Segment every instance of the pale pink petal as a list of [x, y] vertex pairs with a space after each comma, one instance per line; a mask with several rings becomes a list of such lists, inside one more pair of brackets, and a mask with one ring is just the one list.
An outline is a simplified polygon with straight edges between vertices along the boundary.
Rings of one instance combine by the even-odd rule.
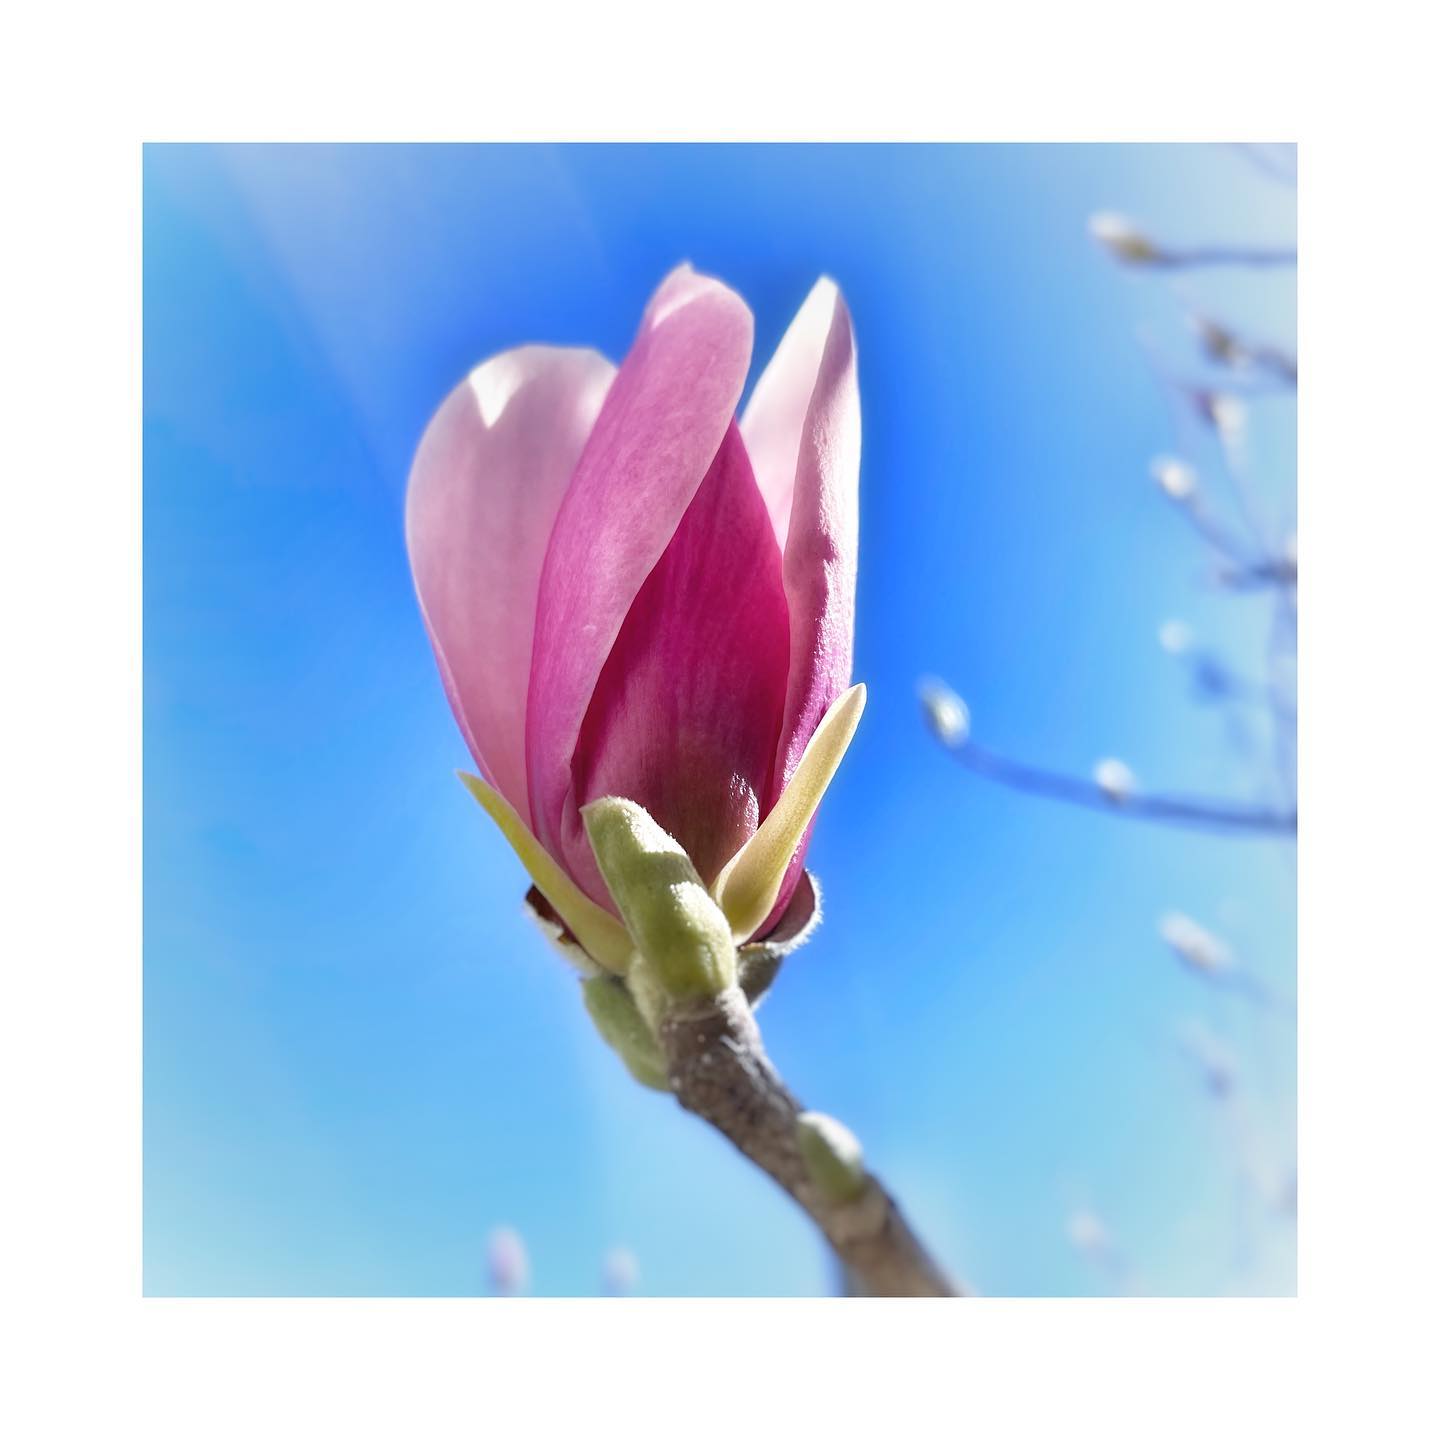
[[770, 361], [757, 380], [740, 423], [747, 450], [783, 552], [787, 538], [801, 443], [825, 352], [839, 312], [845, 314], [835, 283], [824, 277], [815, 284], [783, 336]]
[[[858, 532], [860, 411], [854, 335], [847, 307], [833, 282], [823, 278], [812, 290], [758, 382], [740, 426], [784, 552], [783, 572], [789, 612], [790, 665], [785, 712], [766, 813], [784, 788], [819, 721], [851, 681]], [[807, 831], [788, 872], [772, 921], [778, 918], [799, 880], [809, 836]]]
[[821, 279], [806, 300], [757, 385], [740, 427], [784, 550], [784, 576], [790, 616], [790, 675], [775, 790], [783, 789], [815, 727], [833, 702], [851, 683], [855, 581], [858, 552], [858, 501], [860, 414], [854, 338], [849, 313], [833, 281]]
[[721, 284], [682, 266], [664, 281], [649, 304], [633, 346], [610, 389], [556, 520], [541, 580], [529, 690], [527, 758], [532, 813], [540, 841], [559, 855], [563, 817], [577, 814], [570, 768], [582, 722], [606, 659], [643, 582], [664, 553], [716, 455], [732, 419], [749, 363], [753, 323], [745, 302]]
[[525, 721], [535, 613], [542, 566], [555, 518], [616, 369], [596, 351], [529, 346], [505, 352], [482, 364], [448, 396], [427, 427], [411, 470], [406, 508], [407, 541], [417, 590], [448, 698], [471, 752], [485, 776], [529, 825], [531, 821], [525, 766]]
[[[785, 697], [789, 650], [779, 548], [736, 427], [732, 427], [663, 557], [642, 585], [600, 676], [582, 727], [572, 766], [577, 804], [608, 794], [639, 802], [684, 847], [707, 885], [756, 828], [771, 777]], [[607, 895], [593, 864], [578, 813], [566, 811], [561, 839], [567, 866], [599, 899]]]

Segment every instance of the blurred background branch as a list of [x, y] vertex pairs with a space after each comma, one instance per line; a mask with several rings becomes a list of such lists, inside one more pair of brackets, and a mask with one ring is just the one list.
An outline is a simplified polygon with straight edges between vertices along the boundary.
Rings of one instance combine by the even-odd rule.
[[1297, 826], [1297, 813], [1216, 800], [1142, 793], [1125, 763], [1111, 759], [1099, 761], [1091, 781], [1026, 764], [975, 744], [968, 736], [968, 717], [963, 727], [955, 719], [965, 708], [962, 700], [938, 681], [922, 682], [921, 698], [931, 729], [960, 763], [973, 773], [1022, 791], [1135, 819], [1243, 834], [1294, 837]]
[[1117, 260], [1124, 264], [1164, 270], [1226, 266], [1252, 268], [1295, 267], [1298, 253], [1293, 249], [1224, 244], [1203, 244], [1184, 247], [1162, 245], [1123, 216], [1103, 211], [1091, 218], [1091, 233]]
[[[1245, 685], [1215, 656], [1193, 650], [1187, 632], [1162, 626], [1162, 643], [1172, 654], [1190, 654], [1197, 698], [1259, 699], [1269, 708], [1276, 740], [1272, 749], [1283, 803], [1251, 804], [1229, 800], [1143, 792], [1123, 760], [1101, 759], [1089, 779], [1023, 762], [971, 740], [969, 711], [964, 699], [941, 680], [922, 680], [919, 692], [923, 712], [933, 734], [960, 763], [974, 774], [1017, 790], [1134, 819], [1206, 829], [1229, 834], [1294, 838], [1298, 828], [1293, 779], [1298, 548], [1293, 533], [1278, 540], [1254, 487], [1247, 447], [1248, 412], [1245, 398], [1222, 385], [1189, 379], [1159, 359], [1147, 343], [1144, 350], [1160, 383], [1179, 411], [1217, 440], [1224, 477], [1241, 527], [1237, 530], [1221, 514], [1191, 461], [1174, 455], [1157, 456], [1150, 471], [1159, 491], [1185, 518], [1208, 552], [1210, 576], [1217, 587], [1237, 593], [1272, 592], [1275, 606], [1263, 686]], [[1168, 270], [1206, 264], [1294, 265], [1295, 251], [1238, 246], [1163, 247], [1127, 217], [1102, 211], [1091, 218], [1090, 232], [1111, 257], [1128, 266]], [[1190, 327], [1200, 360], [1242, 376], [1264, 373], [1291, 394], [1299, 381], [1296, 358], [1279, 344], [1242, 337], [1238, 330], [1191, 310]], [[1275, 178], [1294, 178], [1293, 165], [1274, 147], [1238, 147]]]
[[[1130, 271], [1168, 283], [1182, 311], [1190, 353], [1177, 361], [1163, 355], [1147, 333], [1137, 338], [1170, 410], [1177, 441], [1175, 452], [1157, 455], [1149, 468], [1158, 495], [1183, 518], [1190, 540], [1200, 547], [1205, 585], [1215, 594], [1270, 607], [1258, 678], [1197, 639], [1185, 622], [1169, 618], [1157, 628], [1161, 647], [1187, 671], [1192, 701], [1223, 714], [1236, 750], [1254, 762], [1253, 800], [1147, 792], [1125, 760], [1104, 757], [1087, 776], [1022, 761], [973, 739], [967, 701], [940, 678], [920, 681], [919, 698], [927, 726], [949, 755], [972, 774], [1012, 790], [1128, 819], [1227, 835], [1295, 842], [1298, 830], [1295, 771], [1298, 548], [1295, 532], [1275, 512], [1293, 511], [1294, 477], [1259, 483], [1252, 440], [1255, 407], [1295, 401], [1299, 364], [1292, 348], [1196, 299], [1188, 272], [1222, 267], [1259, 272], [1249, 284], [1293, 284], [1296, 250], [1272, 245], [1162, 242], [1124, 214], [1094, 214], [1088, 228], [1104, 253]], [[1271, 1162], [1281, 1137], [1267, 1145], [1250, 1087], [1287, 1042], [1269, 1025], [1293, 1026], [1297, 1003], [1211, 929], [1177, 908], [1160, 917], [1157, 935], [1168, 951], [1220, 1006], [1238, 1002], [1253, 1028], [1249, 1063], [1206, 1022], [1190, 1018], [1179, 1027], [1182, 1052], [1195, 1067], [1219, 1120], [1220, 1138], [1237, 1187], [1233, 1285], [1242, 1288], [1265, 1243], [1277, 1239], [1293, 1256], [1297, 1185], [1293, 1158]], [[1065, 1228], [1072, 1249], [1107, 1288], [1123, 1294], [1139, 1290], [1135, 1268], [1098, 1212], [1087, 1203], [1071, 1205]], [[1293, 187], [1296, 175], [1294, 146], [1246, 145], [1231, 147], [1268, 180]], [[1251, 744], [1252, 726], [1268, 726], [1270, 743], [1264, 750]]]

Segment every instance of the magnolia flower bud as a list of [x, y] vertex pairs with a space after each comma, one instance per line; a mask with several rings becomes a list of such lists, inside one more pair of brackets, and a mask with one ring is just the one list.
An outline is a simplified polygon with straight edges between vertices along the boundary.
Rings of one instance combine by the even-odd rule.
[[919, 695], [927, 722], [938, 739], [948, 747], [959, 748], [968, 742], [970, 731], [970, 718], [967, 706], [960, 696], [938, 679], [925, 679], [919, 685]]
[[796, 1122], [796, 1140], [810, 1178], [825, 1199], [837, 1205], [856, 1199], [865, 1190], [867, 1180], [860, 1143], [849, 1129], [832, 1117], [819, 1112], [807, 1111], [798, 1116]]
[[736, 981], [736, 950], [729, 923], [706, 889], [684, 849], [637, 803], [607, 796], [582, 808], [581, 814], [598, 866], [617, 908], [651, 976], [670, 999], [711, 999]]
[[1114, 758], [1105, 758], [1096, 764], [1093, 774], [1094, 782], [1108, 802], [1121, 806], [1132, 798], [1137, 788], [1136, 778], [1128, 766], [1121, 760]]
[[465, 781], [512, 846], [568, 933], [598, 966], [624, 975], [632, 953], [579, 816], [583, 805], [611, 794], [632, 798], [677, 840], [707, 886], [730, 865], [733, 895], [714, 889], [739, 938], [764, 937], [796, 891], [818, 799], [859, 708], [850, 684], [858, 531], [860, 408], [855, 340], [847, 307], [833, 281], [818, 281], [741, 410], [755, 321], [739, 294], [682, 264], [657, 289], [618, 368], [593, 350], [524, 345], [489, 358], [449, 394], [428, 425], [412, 466], [406, 505], [406, 539], [423, 618], [436, 653], [441, 681], [479, 773]]
[[525, 1246], [519, 1234], [513, 1228], [501, 1227], [491, 1232], [487, 1244], [487, 1265], [491, 1287], [498, 1295], [510, 1297], [520, 1294], [529, 1284], [529, 1262]]
[[1225, 972], [1233, 963], [1232, 953], [1226, 944], [1191, 918], [1179, 912], [1172, 912], [1161, 918], [1159, 928], [1161, 937], [1183, 963], [1204, 974], [1213, 975]]

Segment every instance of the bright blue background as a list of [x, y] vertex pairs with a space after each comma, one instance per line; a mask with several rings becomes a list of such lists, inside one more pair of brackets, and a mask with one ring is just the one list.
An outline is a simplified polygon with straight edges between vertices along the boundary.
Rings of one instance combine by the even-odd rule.
[[[407, 466], [429, 413], [473, 363], [521, 341], [580, 343], [623, 354], [650, 289], [681, 258], [735, 286], [755, 310], [758, 365], [820, 272], [837, 278], [855, 315], [865, 416], [857, 671], [871, 693], [861, 732], [826, 804], [810, 856], [828, 899], [822, 934], [790, 964], [761, 1015], [772, 1054], [801, 1096], [847, 1121], [942, 1257], [986, 1292], [1069, 1294], [1117, 1287], [1066, 1239], [1066, 1216], [1083, 1207], [1102, 1216], [1144, 1290], [1184, 1293], [1291, 1288], [1293, 1231], [1267, 1214], [1240, 1174], [1244, 1154], [1278, 1176], [1293, 1166], [1294, 1027], [1186, 974], [1157, 938], [1157, 917], [1178, 908], [1226, 935], [1245, 966], [1294, 995], [1294, 847], [1161, 830], [1016, 795], [969, 776], [929, 738], [914, 697], [920, 675], [943, 674], [970, 700], [977, 739], [1079, 772], [1116, 753], [1154, 787], [1253, 796], [1257, 774], [1154, 638], [1173, 615], [1258, 675], [1268, 606], [1209, 584], [1204, 552], [1146, 477], [1152, 455], [1176, 447], [1173, 418], [1135, 333], [1194, 372], [1179, 317], [1188, 298], [1293, 344], [1294, 272], [1161, 278], [1117, 269], [1085, 233], [1091, 211], [1117, 208], [1174, 238], [1293, 242], [1294, 193], [1225, 148], [678, 147], [148, 148], [145, 163], [145, 1258], [149, 1294], [481, 1294], [486, 1233], [512, 1223], [526, 1238], [538, 1293], [595, 1294], [607, 1246], [636, 1250], [643, 1294], [824, 1294], [832, 1282], [820, 1245], [783, 1196], [675, 1105], [634, 1085], [589, 1029], [572, 977], [527, 925], [520, 867], [452, 775], [466, 762], [413, 601], [400, 523]], [[1238, 1123], [1206, 1096], [1175, 1029], [1193, 1015], [1224, 1036], [1243, 1062]], [[1256, 465], [1284, 526], [1293, 524], [1293, 404], [1257, 406]]]

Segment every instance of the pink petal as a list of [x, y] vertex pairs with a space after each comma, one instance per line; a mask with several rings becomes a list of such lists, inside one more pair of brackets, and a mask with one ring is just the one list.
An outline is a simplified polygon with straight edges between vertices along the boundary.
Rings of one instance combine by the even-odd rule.
[[[785, 713], [765, 814], [786, 785], [821, 718], [851, 682], [858, 537], [860, 411], [854, 335], [848, 310], [834, 283], [823, 277], [813, 288], [758, 382], [740, 425], [778, 538], [784, 549], [783, 573], [789, 613], [790, 664]], [[774, 911], [759, 935], [780, 918], [801, 876], [810, 834], [808, 830], [789, 868]]]
[[558, 515], [542, 572], [529, 691], [527, 758], [532, 813], [538, 838], [556, 855], [563, 853], [562, 822], [568, 814], [572, 830], [579, 823], [571, 767], [581, 726], [602, 669], [638, 592], [669, 544], [718, 451], [733, 416], [749, 363], [754, 322], [741, 298], [717, 282], [682, 266], [664, 281], [650, 302], [633, 346], [615, 378]]
[[544, 558], [555, 517], [616, 369], [595, 351], [528, 346], [502, 353], [481, 365], [448, 396], [427, 427], [411, 470], [406, 509], [407, 541], [417, 590], [448, 698], [474, 758], [488, 780], [530, 825], [524, 742], [534, 616]]
[[782, 790], [824, 713], [851, 682], [855, 582], [858, 551], [858, 504], [860, 414], [854, 338], [849, 313], [833, 281], [821, 279], [811, 291], [758, 383], [740, 426], [784, 554], [784, 579], [790, 618], [790, 675], [773, 794]]
[[[604, 795], [619, 795], [639, 803], [684, 847], [707, 884], [757, 827], [771, 776], [785, 698], [789, 646], [779, 550], [737, 428], [733, 426], [663, 556], [636, 596], [594, 691], [574, 757], [574, 785], [580, 805]], [[566, 814], [562, 842], [567, 865], [582, 883], [597, 877], [578, 815]]]

